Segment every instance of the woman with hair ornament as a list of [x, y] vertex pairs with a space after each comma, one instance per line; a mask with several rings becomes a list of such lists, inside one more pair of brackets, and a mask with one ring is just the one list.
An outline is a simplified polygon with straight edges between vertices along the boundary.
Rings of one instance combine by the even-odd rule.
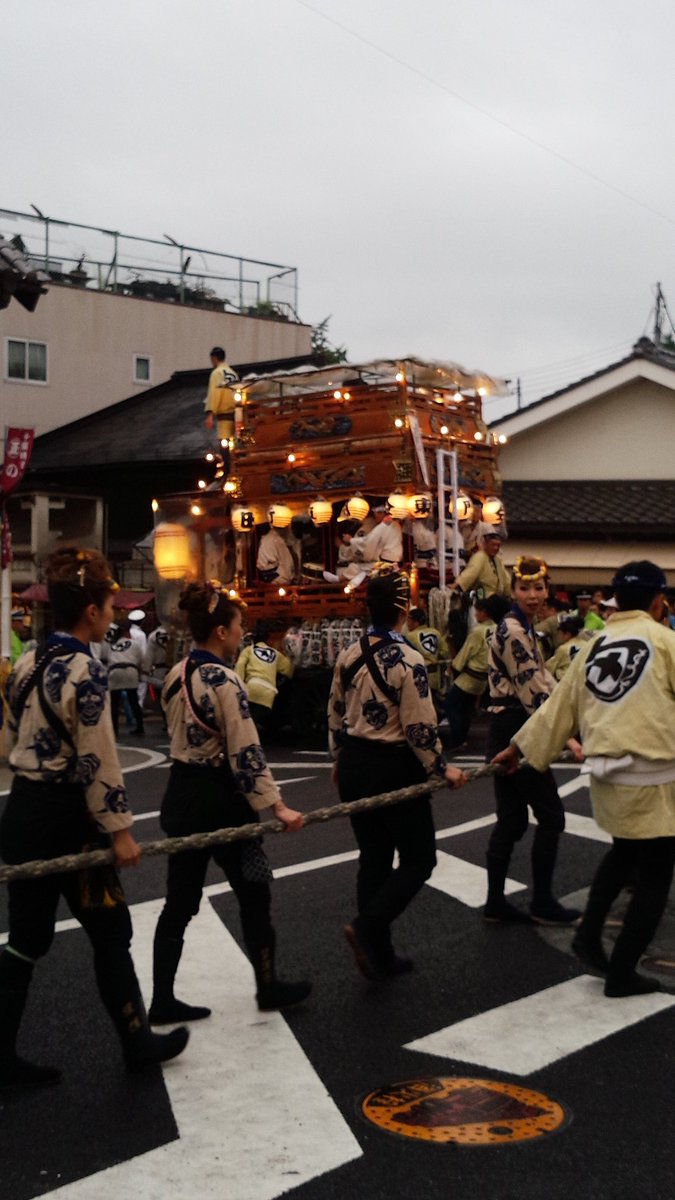
[[[580, 917], [580, 911], [562, 905], [552, 894], [552, 883], [560, 835], [565, 827], [564, 811], [551, 769], [542, 774], [526, 766], [515, 775], [495, 777], [494, 786], [497, 809], [497, 821], [490, 838], [487, 851], [488, 895], [483, 917], [489, 921], [570, 925]], [[548, 594], [548, 568], [543, 559], [521, 557], [515, 563], [511, 580], [513, 604], [492, 635], [488, 655], [489, 712], [491, 716], [487, 746], [487, 761], [504, 749], [533, 712], [548, 700], [556, 682], [544, 665], [533, 623]], [[524, 835], [528, 826], [528, 807], [532, 808], [537, 824], [531, 852], [533, 891], [529, 916], [504, 898], [504, 888], [513, 847]], [[579, 744], [571, 739], [570, 748], [581, 756]]]
[[9, 939], [0, 957], [0, 1086], [57, 1083], [61, 1072], [25, 1061], [16, 1054], [16, 1041], [36, 960], [46, 954], [53, 938], [57, 906], [62, 896], [91, 941], [98, 991], [116, 1029], [128, 1067], [135, 1070], [171, 1059], [183, 1051], [189, 1037], [185, 1028], [161, 1036], [150, 1031], [130, 952], [132, 924], [116, 868], [136, 866], [141, 852], [130, 832], [133, 818], [128, 805], [112, 727], [106, 670], [90, 652], [90, 642], [102, 642], [113, 615], [113, 595], [117, 590], [107, 562], [98, 551], [64, 547], [51, 554], [46, 567], [47, 588], [57, 631], [42, 645], [21, 657], [9, 684], [12, 789], [0, 825], [0, 854], [11, 864], [75, 854], [87, 849], [112, 847], [115, 865], [9, 882]]
[[[168, 672], [161, 700], [170, 733], [172, 766], [161, 810], [161, 826], [171, 838], [251, 823], [261, 810], [270, 808], [290, 831], [303, 827], [302, 814], [286, 806], [266, 763], [241, 679], [223, 661], [232, 657], [242, 639], [242, 604], [216, 581], [188, 585], [178, 605], [185, 612], [195, 648]], [[206, 873], [211, 858], [223, 870], [238, 900], [244, 941], [255, 972], [258, 1009], [266, 1011], [287, 1007], [305, 999], [312, 990], [307, 981], [289, 982], [278, 979], [275, 970], [275, 934], [270, 917], [272, 874], [259, 837], [199, 850], [191, 850], [168, 858], [167, 897], [155, 931], [153, 959], [154, 994], [149, 1017], [155, 1025], [210, 1017], [210, 1008], [186, 1004], [174, 996], [174, 983], [183, 948], [184, 931], [199, 909]]]
[[[423, 657], [401, 636], [410, 601], [409, 577], [395, 565], [378, 562], [368, 580], [367, 599], [371, 623], [364, 637], [339, 654], [335, 666], [328, 711], [330, 753], [335, 763], [334, 776], [343, 802], [432, 780], [443, 779], [454, 789], [467, 781], [462, 771], [446, 763], [437, 733], [436, 716]], [[415, 799], [351, 816], [351, 823], [360, 851], [357, 884], [357, 914], [344, 930], [359, 968], [368, 979], [394, 976], [412, 970], [413, 961], [394, 952], [389, 928], [429, 878], [435, 865], [435, 834], [429, 794]], [[398, 851], [398, 866], [392, 866]]]

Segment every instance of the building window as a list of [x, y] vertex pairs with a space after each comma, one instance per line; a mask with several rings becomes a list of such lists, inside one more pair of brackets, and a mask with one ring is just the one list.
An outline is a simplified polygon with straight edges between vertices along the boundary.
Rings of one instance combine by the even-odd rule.
[[36, 383], [47, 383], [47, 347], [46, 343], [17, 339], [8, 339], [6, 341], [6, 376], [8, 380]]
[[151, 360], [149, 356], [141, 355], [134, 355], [133, 376], [134, 382], [139, 383], [149, 383], [151, 375]]

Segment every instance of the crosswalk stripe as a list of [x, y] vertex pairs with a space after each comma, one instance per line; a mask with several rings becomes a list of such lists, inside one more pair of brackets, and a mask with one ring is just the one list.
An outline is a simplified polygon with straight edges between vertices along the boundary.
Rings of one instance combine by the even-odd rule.
[[602, 1040], [675, 1005], [675, 995], [656, 993], [610, 1001], [602, 995], [602, 981], [586, 974], [474, 1016], [409, 1043], [405, 1048], [514, 1075], [525, 1076]]
[[612, 839], [611, 835], [599, 827], [593, 818], [574, 813], [566, 812], [565, 817], [565, 829], [567, 833], [587, 839], [605, 843], [611, 843]]
[[[194, 1027], [186, 1053], [165, 1067], [163, 1076], [180, 1136], [174, 1141], [48, 1193], [60, 1200], [108, 1200], [115, 1195], [132, 1195], [177, 1200], [193, 1195], [203, 1200], [222, 1200], [224, 1194], [242, 1200], [270, 1200], [362, 1156], [362, 1149], [280, 1013], [259, 1014], [255, 1004], [253, 975], [248, 961], [209, 903], [190, 924], [180, 971], [188, 1000], [210, 1003], [212, 1018]], [[162, 900], [134, 906], [134, 949], [143, 991], [149, 995], [152, 939]], [[204, 980], [208, 994], [192, 995], [195, 980]]]
[[579, 776], [562, 785], [558, 789], [559, 795], [563, 798], [579, 790], [590, 788], [590, 776], [581, 773]]
[[[482, 867], [441, 851], [437, 851], [437, 866], [427, 883], [435, 889], [457, 900], [471, 908], [480, 908], [485, 905], [487, 889], [487, 871]], [[505, 893], [509, 894], [525, 890], [526, 885], [507, 878], [505, 885]]]

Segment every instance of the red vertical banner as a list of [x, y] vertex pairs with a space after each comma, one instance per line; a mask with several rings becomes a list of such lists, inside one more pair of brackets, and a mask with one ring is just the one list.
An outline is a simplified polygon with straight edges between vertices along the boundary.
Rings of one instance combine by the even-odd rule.
[[0, 493], [5, 497], [20, 484], [27, 468], [34, 442], [35, 430], [30, 428], [7, 427], [6, 432], [4, 458], [0, 483]]

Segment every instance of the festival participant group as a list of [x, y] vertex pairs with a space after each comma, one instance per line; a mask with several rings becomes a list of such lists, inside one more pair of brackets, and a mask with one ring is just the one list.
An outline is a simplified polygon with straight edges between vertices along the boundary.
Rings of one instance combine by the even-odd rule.
[[[618, 566], [610, 589], [570, 597], [554, 590], [544, 560], [521, 556], [509, 572], [501, 559], [499, 536], [490, 530], [455, 582], [447, 629], [435, 630], [411, 600], [410, 578], [397, 562], [374, 561], [364, 582], [369, 621], [361, 635], [337, 654], [328, 706], [328, 737], [335, 784], [344, 803], [412, 786], [412, 797], [350, 815], [359, 854], [355, 900], [343, 931], [359, 971], [370, 980], [390, 983], [416, 964], [395, 943], [395, 922], [435, 870], [435, 839], [430, 785], [462, 788], [468, 776], [446, 756], [463, 746], [479, 705], [487, 718], [486, 758], [499, 768], [494, 779], [496, 818], [486, 848], [485, 920], [495, 925], [569, 925], [573, 951], [586, 970], [604, 977], [604, 1003], [660, 989], [660, 984], [637, 968], [665, 910], [675, 862], [675, 636], [665, 601], [666, 579], [658, 565], [643, 559]], [[167, 857], [166, 898], [153, 939], [153, 998], [146, 1014], [131, 955], [132, 925], [119, 873], [140, 860], [115, 742], [125, 693], [139, 738], [144, 734], [142, 698], [137, 693], [139, 651], [161, 693], [172, 761], [160, 814], [166, 835], [184, 837], [253, 823], [268, 809], [292, 832], [301, 829], [304, 816], [284, 803], [262, 750], [277, 688], [270, 672], [277, 651], [256, 638], [257, 655], [242, 650], [244, 606], [216, 581], [188, 585], [179, 600], [188, 635], [186, 655], [168, 669], [166, 630], [155, 631], [151, 657], [124, 625], [110, 635], [117, 587], [106, 559], [98, 551], [64, 546], [54, 551], [45, 569], [54, 633], [18, 657], [8, 687], [8, 726], [13, 784], [0, 821], [0, 854], [7, 865], [78, 854], [84, 849], [112, 847], [114, 865], [9, 882], [9, 936], [0, 956], [0, 1087], [53, 1085], [61, 1072], [23, 1057], [19, 1031], [36, 962], [50, 949], [61, 896], [91, 941], [97, 990], [116, 1030], [125, 1064], [132, 1072], [174, 1058], [188, 1046], [187, 1024], [209, 1019], [207, 970], [201, 980], [204, 994], [177, 998], [174, 983], [190, 921], [198, 912], [210, 859], [223, 870], [238, 901], [243, 937], [255, 980], [255, 1000], [261, 1012], [286, 1008], [309, 999], [311, 981], [281, 979], [276, 972], [276, 933], [271, 917], [271, 871], [259, 836], [193, 849]], [[583, 914], [556, 896], [554, 868], [565, 816], [551, 767], [564, 751], [589, 774], [594, 817], [613, 840], [594, 877]], [[504, 894], [511, 854], [527, 827], [533, 814], [530, 905], [516, 906]], [[610, 952], [601, 935], [612, 904], [624, 887], [630, 895], [623, 925]]]

